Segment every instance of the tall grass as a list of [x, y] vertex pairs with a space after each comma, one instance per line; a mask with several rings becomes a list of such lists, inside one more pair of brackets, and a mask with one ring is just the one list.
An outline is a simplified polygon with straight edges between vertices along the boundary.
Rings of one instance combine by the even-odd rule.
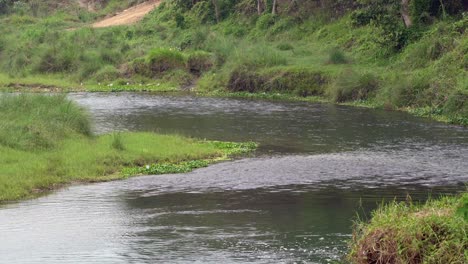
[[[209, 23], [198, 15], [211, 16], [199, 7], [191, 11], [176, 9], [173, 1], [168, 1], [137, 25], [98, 29], [83, 28], [74, 13], [54, 14], [47, 18], [14, 15], [2, 18], [0, 30], [0, 69], [18, 81], [39, 75], [57, 75], [78, 84], [84, 83], [93, 90], [136, 90], [131, 86], [123, 86], [118, 89], [106, 86], [115, 83], [161, 84], [168, 87], [197, 83], [200, 89], [207, 91], [218, 90], [260, 92], [285, 92], [303, 96], [328, 95], [331, 100], [339, 102], [370, 99], [378, 101], [378, 105], [386, 105], [396, 109], [422, 108], [427, 107], [441, 109], [444, 115], [464, 115], [463, 105], [450, 103], [448, 97], [458, 91], [466, 90], [466, 77], [468, 41], [466, 27], [467, 17], [455, 17], [451, 20], [441, 21], [434, 20], [433, 24], [415, 28], [418, 38], [412, 39], [397, 53], [391, 47], [385, 48], [380, 28], [370, 26], [356, 26], [350, 14], [331, 20], [313, 16], [296, 17], [302, 12], [281, 16], [264, 15], [258, 16], [243, 15], [236, 9], [223, 11], [223, 17], [232, 13], [227, 19], [215, 24]], [[107, 11], [113, 10], [136, 1], [111, 1]], [[317, 71], [327, 78], [325, 83], [315, 78]], [[369, 74], [344, 76], [346, 71]], [[297, 68], [303, 68], [305, 73], [298, 73]], [[75, 27], [75, 30], [64, 31], [68, 27]]]
[[47, 149], [56, 146], [58, 142], [68, 137], [78, 135], [90, 137], [92, 133], [90, 120], [87, 112], [74, 103], [66, 99], [65, 96], [38, 96], [21, 94], [9, 96], [5, 95], [0, 97], [0, 114], [2, 121], [0, 124], [0, 145], [17, 149], [26, 150]]
[[466, 263], [466, 249], [468, 245], [468, 193], [459, 197], [443, 198], [439, 200], [432, 200], [423, 205], [417, 205], [410, 203], [392, 203], [382, 206], [373, 213], [370, 222], [357, 222], [354, 228], [354, 232], [349, 259], [351, 263], [359, 264], [376, 263]]

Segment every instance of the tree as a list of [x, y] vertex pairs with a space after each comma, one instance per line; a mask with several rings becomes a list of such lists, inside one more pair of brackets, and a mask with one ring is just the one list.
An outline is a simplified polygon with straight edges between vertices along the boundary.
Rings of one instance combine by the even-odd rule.
[[258, 15], [261, 15], [263, 12], [265, 7], [265, 3], [264, 0], [257, 0], [257, 11]]
[[212, 0], [212, 3], [214, 8], [216, 20], [217, 23], [221, 22], [220, 21], [220, 11], [218, 3], [218, 0]]
[[13, 2], [13, 0], [0, 0], [0, 14], [4, 14], [8, 12], [8, 10], [11, 6]]
[[404, 22], [407, 28], [413, 25], [412, 19], [410, 15], [410, 9], [409, 4], [410, 0], [402, 0], [401, 5], [401, 14]]

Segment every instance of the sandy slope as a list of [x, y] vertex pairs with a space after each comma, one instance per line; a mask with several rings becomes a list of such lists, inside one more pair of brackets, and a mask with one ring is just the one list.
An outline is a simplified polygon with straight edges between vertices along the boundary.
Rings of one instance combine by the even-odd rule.
[[148, 1], [128, 9], [116, 15], [97, 22], [92, 25], [92, 27], [97, 28], [132, 24], [140, 20], [147, 14], [157, 7], [161, 4], [162, 0], [155, 0], [151, 1]]

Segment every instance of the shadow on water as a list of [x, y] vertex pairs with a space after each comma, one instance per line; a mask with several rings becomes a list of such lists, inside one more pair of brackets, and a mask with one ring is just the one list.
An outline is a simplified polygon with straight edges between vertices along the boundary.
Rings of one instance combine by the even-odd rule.
[[466, 190], [465, 184], [468, 180], [468, 130], [410, 116], [404, 113], [319, 104], [257, 101], [183, 96], [162, 96], [147, 94], [84, 94], [70, 94], [72, 99], [89, 109], [96, 121], [96, 130], [100, 133], [117, 130], [163, 132], [216, 140], [243, 141], [250, 140], [262, 143], [258, 157], [218, 164], [186, 174], [137, 177], [123, 181], [70, 187], [39, 199], [7, 205], [0, 210], [0, 263], [190, 263], [195, 262], [218, 263], [328, 263], [339, 259], [346, 253], [346, 241], [350, 239], [352, 222], [358, 212], [365, 218], [380, 203], [395, 199], [404, 201], [409, 194], [413, 201], [425, 201], [429, 195], [435, 198], [442, 194], [451, 195]]

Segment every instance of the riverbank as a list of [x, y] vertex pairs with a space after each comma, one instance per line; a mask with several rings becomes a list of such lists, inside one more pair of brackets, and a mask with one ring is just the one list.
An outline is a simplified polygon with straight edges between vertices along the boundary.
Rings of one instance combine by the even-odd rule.
[[93, 135], [89, 117], [85, 111], [63, 96], [19, 95], [0, 98], [0, 114], [1, 118], [0, 135], [0, 202], [29, 198], [74, 182], [94, 182], [121, 179], [140, 174], [159, 174], [185, 172], [237, 155], [243, 155], [256, 149], [256, 143], [235, 143], [206, 141], [187, 138], [175, 135], [160, 135], [149, 133], [116, 133], [105, 135]]
[[417, 205], [409, 201], [405, 203], [392, 203], [382, 206], [373, 213], [370, 222], [359, 221], [355, 224], [353, 238], [350, 245], [351, 251], [348, 256], [348, 260], [352, 263], [360, 264], [375, 263], [466, 263], [468, 259], [466, 250], [468, 246], [468, 193], [455, 197], [446, 197], [439, 200], [432, 200], [423, 205]]
[[[400, 110], [454, 124], [468, 125], [467, 30], [468, 18], [459, 12], [454, 12], [449, 17], [428, 9], [424, 14], [429, 15], [427, 21], [419, 21], [412, 27], [406, 29], [398, 13], [381, 21], [377, 19], [382, 9], [398, 10], [393, 2], [355, 6], [348, 1], [327, 4], [321, 7], [299, 3], [296, 11], [283, 8], [275, 15], [265, 11], [260, 15], [251, 10], [257, 8], [246, 1], [242, 4], [224, 3], [222, 19], [214, 20], [213, 5], [207, 2], [202, 10], [189, 3], [167, 0], [137, 24], [125, 26], [96, 29], [85, 26], [96, 18], [84, 9], [78, 14], [64, 10], [51, 10], [52, 15], [44, 16], [13, 12], [0, 17], [3, 26], [0, 30], [0, 85], [3, 91], [101, 91], [105, 92], [136, 91], [174, 92], [181, 88], [206, 95], [282, 98], [298, 100], [318, 100], [342, 104]], [[326, 17], [331, 11], [340, 13]]]
[[187, 90], [170, 83], [156, 83], [143, 85], [125, 84], [93, 84], [89, 85], [85, 84], [75, 84], [71, 81], [63, 82], [65, 81], [51, 77], [29, 77], [25, 79], [13, 78], [0, 74], [0, 92], [9, 93], [61, 93], [84, 92], [144, 92], [168, 94], [173, 94], [188, 93], [196, 96], [213, 97], [240, 98], [258, 100], [285, 101], [297, 101], [315, 103], [325, 103], [377, 109], [385, 109], [391, 111], [399, 111], [406, 112], [412, 115], [432, 119], [441, 122], [455, 125], [468, 126], [468, 117], [461, 115], [446, 114], [438, 108], [430, 107], [403, 107], [397, 108], [388, 106], [375, 100], [361, 100], [349, 102], [337, 103], [324, 96], [309, 96], [305, 97], [292, 94], [265, 92], [260, 93], [238, 92], [230, 92], [223, 90], [211, 91]]

